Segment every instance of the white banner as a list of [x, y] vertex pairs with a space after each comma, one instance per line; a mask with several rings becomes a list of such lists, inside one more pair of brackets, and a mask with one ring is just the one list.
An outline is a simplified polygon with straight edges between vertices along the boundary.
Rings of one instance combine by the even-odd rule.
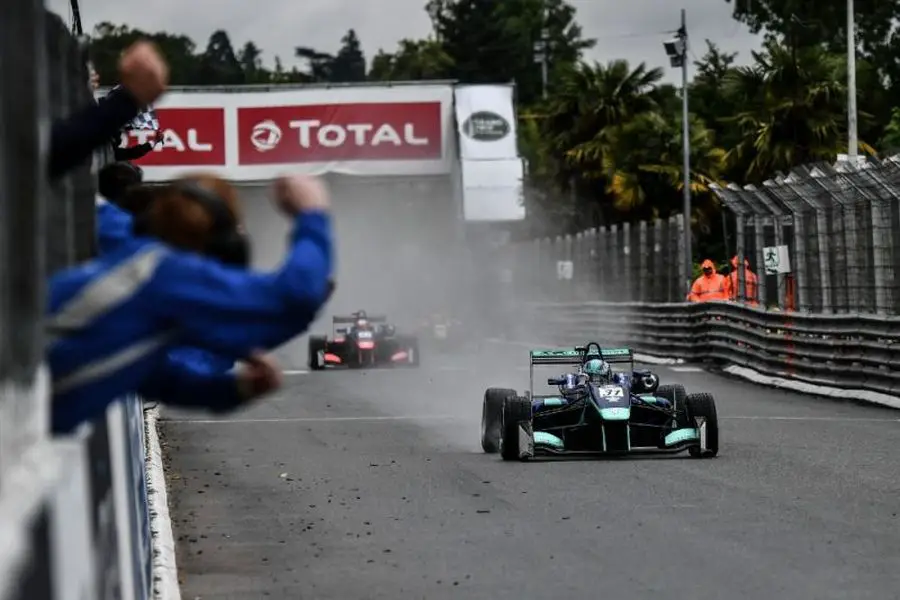
[[516, 124], [513, 103], [513, 87], [509, 85], [470, 85], [456, 87], [454, 91], [456, 120], [460, 150], [460, 158], [464, 160], [495, 160], [514, 159], [518, 157]]
[[526, 213], [523, 201], [523, 165], [521, 159], [503, 160], [463, 161], [462, 170], [464, 217], [466, 221], [517, 221], [525, 218]]

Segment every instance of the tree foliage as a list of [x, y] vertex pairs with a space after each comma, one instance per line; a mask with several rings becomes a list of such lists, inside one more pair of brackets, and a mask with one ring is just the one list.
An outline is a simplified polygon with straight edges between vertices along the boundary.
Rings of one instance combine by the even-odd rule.
[[[394, 49], [377, 51], [368, 65], [356, 32], [348, 29], [335, 54], [308, 47], [296, 47], [295, 65], [287, 69], [278, 56], [266, 67], [263, 50], [250, 40], [236, 50], [226, 31], [214, 31], [201, 52], [188, 37], [166, 32], [149, 33], [103, 22], [96, 29], [90, 50], [103, 80], [113, 82], [118, 53], [134, 40], [147, 36], [159, 44], [171, 64], [173, 84], [214, 85], [261, 83], [456, 80], [466, 83], [516, 83], [520, 152], [528, 163], [527, 201], [533, 213], [546, 216], [540, 233], [558, 233], [611, 222], [667, 216], [681, 210], [682, 180], [681, 90], [663, 83], [664, 70], [614, 58], [603, 64], [585, 62], [583, 54], [595, 41], [584, 38], [574, 6], [564, 0], [422, 0], [433, 27], [426, 39], [402, 39]], [[713, 232], [720, 222], [720, 206], [708, 189], [711, 182], [759, 183], [796, 166], [818, 160], [832, 161], [846, 149], [846, 2], [842, 0], [734, 0], [734, 17], [765, 36], [764, 47], [740, 67], [735, 54], [724, 53], [710, 41], [694, 65], [695, 76], [689, 87], [691, 168], [695, 232]], [[900, 11], [900, 0], [857, 0], [859, 49], [857, 73], [861, 152], [900, 152], [900, 42], [891, 19]], [[546, 42], [546, 72], [535, 53]]]

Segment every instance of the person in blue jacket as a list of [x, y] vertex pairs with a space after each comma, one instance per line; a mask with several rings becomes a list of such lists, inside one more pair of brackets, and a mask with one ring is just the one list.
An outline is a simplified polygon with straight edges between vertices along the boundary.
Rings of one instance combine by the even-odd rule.
[[[137, 391], [146, 398], [158, 399], [170, 405], [205, 407], [214, 410], [226, 410], [236, 407], [234, 394], [222, 394], [222, 387], [234, 391], [238, 373], [231, 373], [236, 361], [228, 357], [219, 356], [198, 348], [176, 348], [170, 352], [146, 385]], [[133, 238], [134, 215], [146, 211], [159, 191], [166, 188], [144, 185], [142, 168], [125, 161], [105, 165], [98, 174], [97, 222], [97, 244], [100, 255], [111, 253]], [[249, 252], [241, 252], [239, 257], [230, 257], [236, 266], [248, 268]], [[156, 387], [163, 382], [167, 384], [163, 390]]]
[[178, 347], [198, 348], [258, 367], [254, 376], [240, 385], [243, 395], [269, 392], [278, 382], [260, 374], [265, 371], [261, 354], [305, 332], [331, 294], [333, 257], [329, 194], [317, 178], [294, 176], [279, 179], [274, 186], [275, 204], [295, 223], [282, 267], [270, 272], [259, 272], [227, 265], [215, 257], [234, 253], [234, 227], [239, 211], [233, 187], [213, 176], [183, 178], [161, 191], [147, 210], [135, 219], [135, 236], [110, 253], [82, 265], [59, 272], [50, 278], [47, 314], [49, 340], [47, 358], [52, 377], [53, 431], [63, 434], [105, 413], [108, 404], [151, 383], [152, 375], [171, 349]]

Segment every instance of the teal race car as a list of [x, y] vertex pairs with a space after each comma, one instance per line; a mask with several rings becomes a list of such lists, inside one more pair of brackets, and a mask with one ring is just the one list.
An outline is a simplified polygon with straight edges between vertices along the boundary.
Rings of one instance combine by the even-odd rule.
[[[633, 453], [674, 453], [686, 451], [693, 457], [702, 458], [715, 457], [718, 453], [718, 425], [715, 399], [708, 393], [687, 393], [682, 385], [660, 385], [658, 376], [648, 370], [635, 370], [633, 352], [626, 348], [603, 348], [594, 341], [583, 346], [571, 348], [534, 350], [530, 352], [530, 388], [521, 395], [511, 388], [489, 388], [484, 395], [482, 421], [482, 448], [487, 453], [500, 453], [504, 460], [527, 460], [536, 456], [571, 455], [625, 455]], [[535, 366], [568, 367], [567, 372], [548, 377], [547, 384], [557, 388], [556, 393], [535, 394]]]

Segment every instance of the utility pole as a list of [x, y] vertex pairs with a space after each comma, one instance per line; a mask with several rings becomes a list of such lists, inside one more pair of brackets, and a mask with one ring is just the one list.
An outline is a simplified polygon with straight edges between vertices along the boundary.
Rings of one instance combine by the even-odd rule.
[[855, 22], [855, 11], [854, 0], [847, 0], [847, 38], [848, 100], [848, 158], [853, 167], [857, 166], [858, 146], [857, 95], [856, 68], [856, 45]]
[[690, 144], [690, 134], [688, 84], [688, 37], [686, 15], [686, 9], [681, 9], [681, 25], [677, 33], [676, 38], [664, 43], [672, 67], [680, 67], [682, 71], [682, 126], [683, 148], [683, 206], [686, 285], [686, 292], [690, 290], [693, 268], [691, 214], [692, 210], [691, 205]]

